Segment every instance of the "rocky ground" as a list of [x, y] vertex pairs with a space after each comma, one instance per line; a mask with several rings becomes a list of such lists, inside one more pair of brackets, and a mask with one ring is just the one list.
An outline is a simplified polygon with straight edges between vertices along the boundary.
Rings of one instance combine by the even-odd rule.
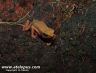
[[[29, 70], [33, 73], [95, 73], [96, 71], [96, 5], [95, 5], [89, 9], [86, 16], [75, 16], [73, 17], [67, 21], [62, 23], [62, 26], [60, 30], [60, 33], [55, 41], [54, 45], [50, 46], [46, 46], [42, 41], [37, 39], [35, 40], [30, 37], [30, 35], [25, 32], [23, 32], [21, 27], [19, 26], [18, 26], [0, 25], [0, 65], [13, 65], [11, 66], [17, 65], [30, 66], [39, 65], [41, 66], [40, 70]], [[82, 23], [84, 19], [84, 24], [82, 24]], [[4, 71], [3, 69], [2, 72]]]

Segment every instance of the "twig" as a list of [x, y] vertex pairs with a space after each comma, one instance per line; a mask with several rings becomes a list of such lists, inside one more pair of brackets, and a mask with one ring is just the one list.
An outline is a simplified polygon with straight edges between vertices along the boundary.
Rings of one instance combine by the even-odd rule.
[[4, 24], [11, 25], [20, 25], [21, 27], [21, 24], [17, 24], [17, 22], [0, 22], [0, 25]]
[[0, 22], [0, 24], [4, 24], [13, 25], [18, 25], [22, 26], [22, 24], [20, 23], [24, 22], [24, 20], [28, 15], [29, 17], [30, 10], [27, 14], [17, 21], [15, 22]]
[[28, 12], [27, 13], [27, 14], [18, 20], [17, 23], [22, 23], [24, 19], [28, 16], [29, 16], [30, 11]]

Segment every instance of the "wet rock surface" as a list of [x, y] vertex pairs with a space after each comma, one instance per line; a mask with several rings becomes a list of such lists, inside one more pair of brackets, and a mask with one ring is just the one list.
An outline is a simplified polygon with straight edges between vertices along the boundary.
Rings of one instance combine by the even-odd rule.
[[[66, 22], [62, 23], [62, 26], [60, 30], [60, 33], [57, 38], [54, 45], [50, 46], [46, 46], [45, 43], [40, 40], [36, 39], [36, 40], [31, 38], [30, 35], [25, 32], [23, 32], [21, 27], [19, 26], [18, 26], [0, 25], [0, 65], [12, 65], [12, 66], [16, 65], [29, 66], [40, 65], [41, 67], [41, 69], [39, 70], [32, 70], [31, 69], [32, 73], [95, 73], [96, 71], [96, 26], [95, 28], [96, 20], [95, 22], [96, 16], [96, 7], [94, 8], [93, 6], [93, 9], [89, 10], [89, 11], [86, 17], [85, 18], [81, 17], [74, 17], [69, 20]], [[84, 24], [84, 32], [82, 27], [77, 26], [77, 23], [82, 21], [84, 19], [86, 22], [86, 24]], [[94, 15], [90, 15], [93, 14], [94, 12]], [[92, 17], [92, 18], [89, 17], [93, 16]]]

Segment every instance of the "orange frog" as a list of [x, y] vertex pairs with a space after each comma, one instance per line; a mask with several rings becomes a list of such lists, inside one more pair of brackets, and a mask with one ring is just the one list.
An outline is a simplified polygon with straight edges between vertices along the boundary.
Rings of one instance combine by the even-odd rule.
[[51, 28], [46, 25], [43, 21], [35, 20], [34, 19], [31, 23], [28, 19], [23, 26], [23, 31], [29, 31], [29, 29], [31, 33], [31, 37], [37, 39], [38, 38], [47, 43], [47, 46], [49, 44], [50, 45], [53, 41], [55, 36], [54, 31], [55, 30]]

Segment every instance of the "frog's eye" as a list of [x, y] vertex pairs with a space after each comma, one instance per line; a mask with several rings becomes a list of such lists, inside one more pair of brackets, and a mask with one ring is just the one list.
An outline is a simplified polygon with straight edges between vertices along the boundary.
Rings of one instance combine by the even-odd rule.
[[47, 37], [49, 36], [45, 34], [45, 33], [41, 34], [45, 37]]

